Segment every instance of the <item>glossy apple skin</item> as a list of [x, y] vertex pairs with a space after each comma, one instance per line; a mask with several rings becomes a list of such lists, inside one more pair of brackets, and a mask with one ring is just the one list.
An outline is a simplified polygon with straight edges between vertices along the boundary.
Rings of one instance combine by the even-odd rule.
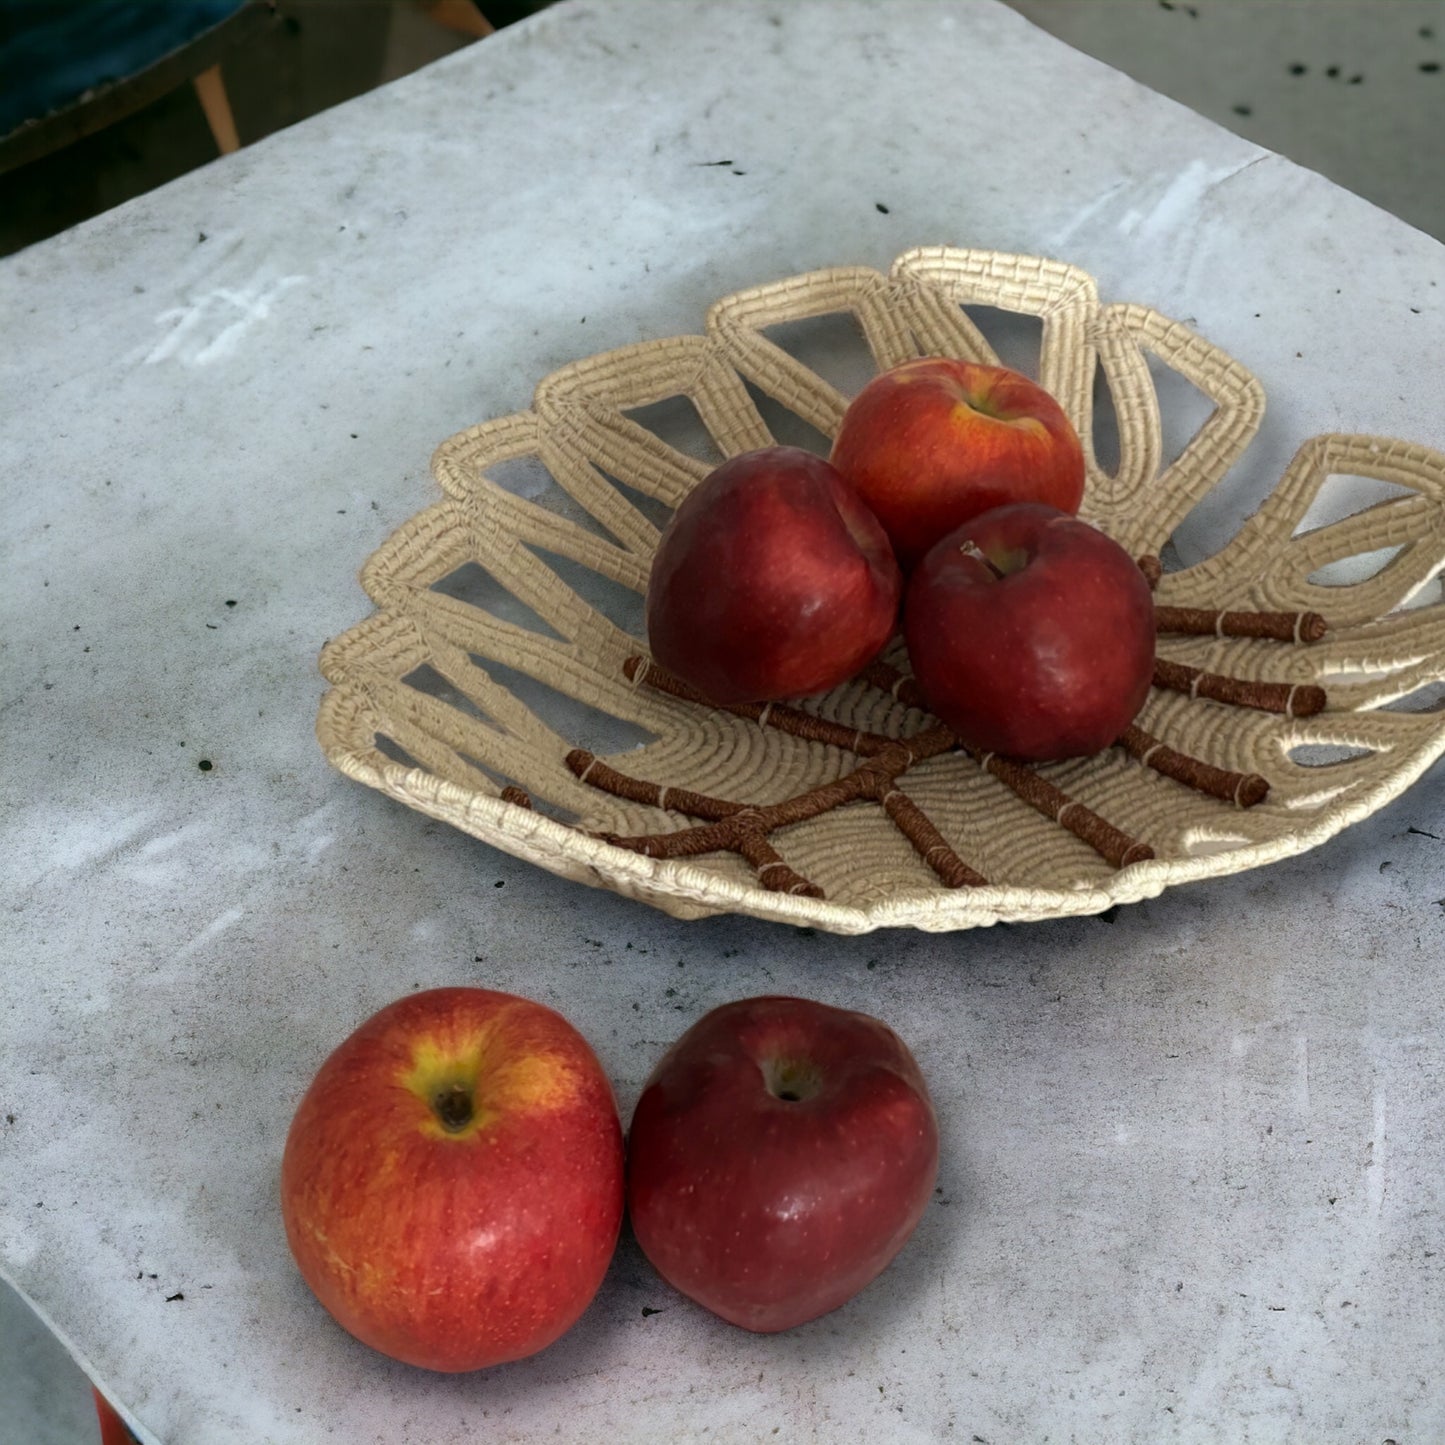
[[[1154, 597], [1138, 566], [1125, 550], [1087, 522], [1047, 507], [1023, 504], [986, 512], [934, 546], [911, 576], [905, 602], [904, 633], [915, 676], [932, 711], [973, 748], [1033, 762], [1089, 755], [1113, 744], [1135, 718], [1149, 691], [1155, 653]], [[1007, 574], [1000, 579], [970, 549], [975, 548]]]
[[[732, 1002], [709, 1013], [682, 1036], [657, 1065], [642, 1092], [630, 1126], [628, 1200], [632, 1227], [644, 1252], [665, 1281], [732, 1324], [760, 1332], [782, 1331], [833, 1310], [858, 1293], [886, 1267], [911, 1235], [931, 1197], [938, 1164], [938, 1127], [923, 1077], [909, 1050], [886, 1025], [865, 1015], [798, 998], [764, 997]], [[789, 1084], [805, 1097], [784, 1099]]]
[[735, 456], [708, 475], [680, 505], [663, 534], [651, 570], [646, 602], [648, 640], [654, 659], [718, 703], [776, 700], [822, 693], [852, 677], [883, 648], [896, 626], [903, 581], [884, 531], [853, 490], [823, 458], [795, 447], [771, 447]]
[[[299, 1105], [286, 1142], [279, 1189], [287, 1238], [301, 1273], [326, 1309], [354, 1336], [390, 1357], [438, 1371], [469, 1371], [530, 1355], [552, 1343], [576, 1321], [596, 1293], [615, 1248], [625, 1199], [621, 1127], [610, 1085], [586, 1040], [558, 1013], [526, 999], [479, 988], [448, 988], [415, 993], [383, 1009], [354, 1032], [327, 1058]], [[431, 1100], [452, 1086], [471, 1092], [473, 1122], [454, 1132], [445, 1126]]]
[[909, 571], [937, 540], [982, 512], [1010, 503], [1035, 502], [1076, 514], [1084, 494], [1085, 472], [1081, 443], [1071, 422], [1052, 396], [1027, 377], [1010, 369], [945, 358], [925, 358], [890, 369], [871, 380], [847, 407], [829, 459], [850, 480], [887, 531], [901, 567]]

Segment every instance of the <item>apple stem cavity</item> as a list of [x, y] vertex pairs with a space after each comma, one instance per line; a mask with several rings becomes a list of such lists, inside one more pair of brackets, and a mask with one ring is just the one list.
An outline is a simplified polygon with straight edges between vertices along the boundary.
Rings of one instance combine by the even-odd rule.
[[795, 1103], [806, 1101], [820, 1092], [821, 1078], [816, 1068], [808, 1062], [789, 1060], [773, 1060], [764, 1065], [764, 1080], [769, 1093], [782, 1102]]
[[433, 1096], [432, 1107], [445, 1130], [450, 1133], [461, 1133], [472, 1123], [475, 1115], [474, 1102], [471, 1090], [459, 1082], [441, 1089]]
[[978, 546], [972, 539], [964, 541], [959, 550], [965, 555], [983, 564], [996, 580], [1003, 580], [1006, 575]]

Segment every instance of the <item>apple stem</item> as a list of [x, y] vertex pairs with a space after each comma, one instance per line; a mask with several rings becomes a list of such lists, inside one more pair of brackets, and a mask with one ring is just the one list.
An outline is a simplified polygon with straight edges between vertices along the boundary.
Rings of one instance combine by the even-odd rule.
[[470, 1091], [464, 1085], [456, 1084], [439, 1091], [433, 1098], [433, 1107], [445, 1130], [453, 1133], [462, 1132], [474, 1119], [473, 1099]]
[[995, 579], [1003, 580], [1006, 574], [996, 566], [978, 546], [971, 540], [967, 540], [962, 545], [960, 549], [963, 554], [980, 562], [988, 569]]

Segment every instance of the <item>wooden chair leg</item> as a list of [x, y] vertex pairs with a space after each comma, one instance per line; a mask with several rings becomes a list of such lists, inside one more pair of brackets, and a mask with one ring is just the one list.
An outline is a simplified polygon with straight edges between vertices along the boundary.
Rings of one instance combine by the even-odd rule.
[[425, 7], [427, 13], [432, 20], [452, 30], [478, 38], [483, 38], [493, 33], [494, 28], [472, 0], [427, 0]]
[[223, 81], [220, 64], [216, 64], [194, 77], [193, 84], [220, 154], [231, 154], [240, 148], [239, 138]]

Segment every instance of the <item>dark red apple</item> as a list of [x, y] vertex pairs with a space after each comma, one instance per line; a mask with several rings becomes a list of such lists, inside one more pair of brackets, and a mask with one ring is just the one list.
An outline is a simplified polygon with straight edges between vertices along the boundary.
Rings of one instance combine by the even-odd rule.
[[735, 456], [706, 477], [680, 505], [663, 534], [652, 565], [646, 602], [647, 631], [653, 658], [717, 703], [776, 700], [822, 693], [850, 678], [878, 653], [894, 632], [902, 581], [884, 530], [829, 462], [800, 448], [772, 447]]
[[921, 1071], [906, 1046], [885, 1024], [866, 1015], [792, 997], [760, 997], [723, 1005], [697, 1022], [666, 1052], [644, 1087], [629, 1128], [628, 1203], [633, 1228], [644, 1253], [670, 1285], [723, 1318], [747, 1329], [768, 1333], [801, 1324], [845, 1303], [884, 1270], [910, 1236], [929, 1202], [937, 1170], [939, 1134]]
[[441, 1371], [471, 1370], [532, 1354], [550, 1344], [578, 1319], [604, 1278], [619, 1232], [623, 1206], [623, 1153], [620, 1123], [609, 1083], [587, 1042], [564, 1018], [546, 1006], [490, 989], [450, 988], [415, 993], [387, 1007], [363, 1024], [328, 1057], [302, 1099], [287, 1138], [281, 1170], [281, 1198], [288, 1241], [304, 1279], [339, 1323], [366, 1344], [399, 1360]]
[[1156, 650], [1152, 592], [1135, 562], [1124, 549], [1088, 522], [1045, 506], [1022, 504], [988, 511], [935, 544], [911, 576], [905, 601], [904, 632], [915, 677], [931, 710], [970, 747], [1023, 760], [1042, 761], [1090, 755], [1114, 743], [1136, 716], [1149, 690]]
[[1055, 399], [1032, 380], [1010, 369], [945, 358], [927, 358], [894, 367], [871, 380], [848, 406], [832, 449], [830, 461], [850, 480], [887, 531], [901, 566], [909, 570], [935, 542], [963, 523], [989, 509], [1010, 503], [1038, 502], [1075, 514], [1083, 496], [1085, 472], [1081, 445], [1075, 429]]

